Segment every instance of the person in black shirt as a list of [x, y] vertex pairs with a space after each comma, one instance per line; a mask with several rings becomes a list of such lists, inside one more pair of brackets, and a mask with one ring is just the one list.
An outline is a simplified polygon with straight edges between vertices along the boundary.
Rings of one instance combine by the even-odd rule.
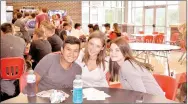
[[42, 21], [41, 24], [41, 28], [44, 30], [45, 34], [45, 35], [47, 39], [51, 45], [52, 49], [52, 52], [56, 52], [61, 50], [61, 46], [63, 45], [63, 42], [59, 36], [55, 34], [55, 26], [48, 21]]
[[33, 36], [33, 40], [31, 44], [29, 54], [33, 57], [31, 58], [35, 61], [32, 63], [32, 69], [34, 69], [37, 63], [46, 55], [52, 52], [52, 48], [50, 44], [46, 38], [45, 39], [44, 31], [41, 29], [35, 29]]

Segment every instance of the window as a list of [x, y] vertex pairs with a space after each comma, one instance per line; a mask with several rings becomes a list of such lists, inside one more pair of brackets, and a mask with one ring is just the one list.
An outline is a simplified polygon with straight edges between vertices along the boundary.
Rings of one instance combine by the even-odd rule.
[[179, 2], [178, 0], [176, 1], [128, 1], [128, 21], [129, 23], [133, 23], [135, 25], [134, 32], [137, 33], [141, 30], [145, 30], [145, 33], [149, 32], [149, 33], [153, 32], [153, 28], [152, 25], [154, 22], [156, 26], [155, 31], [162, 32], [164, 32], [166, 35], [166, 39], [168, 40], [170, 36], [170, 25], [173, 24], [179, 23]]
[[87, 33], [88, 33], [88, 28], [87, 26], [89, 23], [94, 24], [98, 24], [101, 30], [102, 30], [102, 24], [109, 23], [112, 25], [113, 23], [117, 23], [121, 24], [124, 23], [124, 5], [124, 1], [82, 1], [82, 27], [84, 32]]

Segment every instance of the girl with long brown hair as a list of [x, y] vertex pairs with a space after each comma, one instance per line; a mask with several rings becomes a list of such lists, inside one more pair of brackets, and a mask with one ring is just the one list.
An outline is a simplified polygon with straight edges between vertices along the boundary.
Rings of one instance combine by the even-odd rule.
[[129, 45], [126, 40], [122, 37], [120, 37], [112, 41], [110, 48], [110, 62], [109, 69], [110, 77], [110, 81], [115, 81], [119, 80], [121, 83], [123, 88], [126, 89], [133, 90], [141, 92], [148, 93], [156, 95], [163, 95], [164, 97], [164, 94], [162, 90], [154, 78], [150, 71], [154, 70], [153, 69], [153, 67], [149, 64], [143, 63], [138, 61], [133, 57], [131, 49]]
[[117, 23], [114, 23], [113, 26], [113, 30], [109, 35], [110, 40], [112, 40], [116, 39], [116, 38], [121, 36], [121, 32]]
[[106, 49], [105, 45], [106, 45], [105, 41], [105, 37], [104, 33], [103, 33], [99, 31], [94, 31], [96, 32], [91, 33], [88, 39], [87, 45], [86, 45], [85, 49], [81, 50], [80, 53], [80, 54], [76, 62], [82, 67], [82, 76], [84, 87], [108, 87], [108, 84], [106, 78], [106, 73], [108, 70], [106, 66], [107, 66], [107, 62], [105, 60], [105, 55]]

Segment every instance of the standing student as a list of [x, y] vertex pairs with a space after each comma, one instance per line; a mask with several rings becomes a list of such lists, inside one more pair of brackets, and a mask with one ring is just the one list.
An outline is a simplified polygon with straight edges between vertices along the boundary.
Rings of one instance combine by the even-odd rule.
[[36, 23], [35, 28], [39, 28], [42, 21], [47, 20], [45, 21], [50, 21], [50, 20], [47, 13], [48, 12], [47, 8], [43, 8], [39, 7], [39, 13], [36, 17]]

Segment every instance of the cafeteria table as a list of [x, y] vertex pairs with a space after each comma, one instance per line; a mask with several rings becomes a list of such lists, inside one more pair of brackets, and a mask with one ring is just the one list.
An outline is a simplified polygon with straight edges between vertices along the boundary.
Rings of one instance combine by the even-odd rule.
[[[107, 98], [104, 100], [89, 100], [83, 99], [83, 103], [139, 103], [137, 102], [142, 103], [178, 103], [174, 101], [168, 99], [164, 96], [150, 95], [152, 94], [143, 93], [135, 91], [123, 89], [114, 88], [110, 88], [98, 87], [100, 88], [95, 88], [106, 93], [112, 97]], [[50, 103], [50, 99], [48, 98], [44, 98], [36, 96], [34, 97], [29, 97], [25, 95], [22, 93], [20, 93], [17, 97], [6, 100], [0, 103]], [[72, 94], [71, 92], [72, 88], [66, 88], [61, 90], [70, 95], [66, 100], [61, 103], [72, 103]]]

